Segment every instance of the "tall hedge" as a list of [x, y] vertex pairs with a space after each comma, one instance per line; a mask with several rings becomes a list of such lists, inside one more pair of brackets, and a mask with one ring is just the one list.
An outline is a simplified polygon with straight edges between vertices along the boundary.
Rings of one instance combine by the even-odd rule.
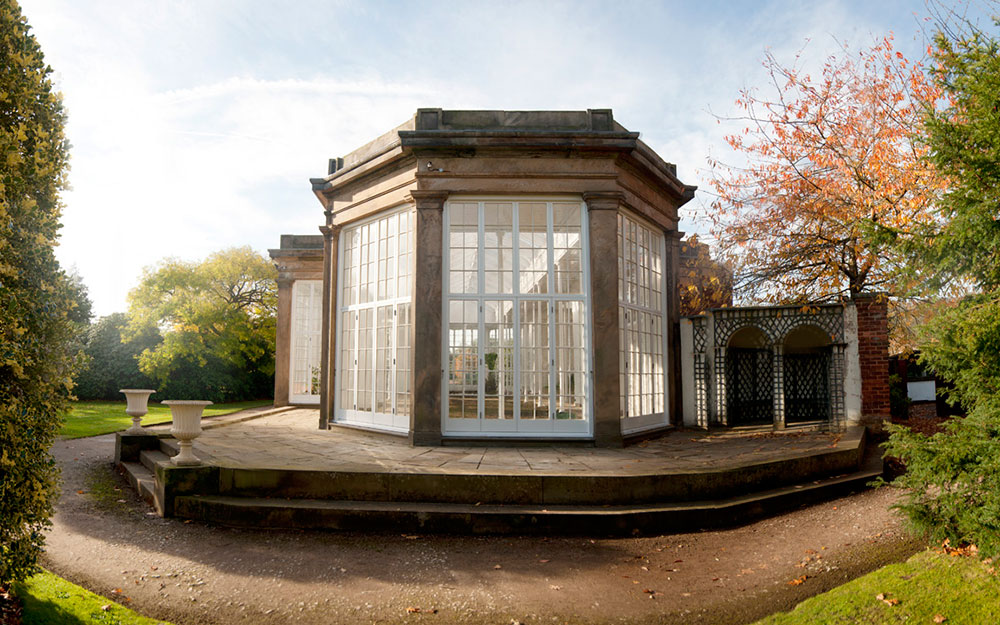
[[74, 330], [71, 316], [75, 304], [70, 282], [57, 263], [53, 250], [60, 225], [59, 191], [65, 187], [68, 164], [68, 143], [63, 131], [65, 118], [59, 94], [54, 92], [49, 78], [51, 71], [15, 0], [0, 0], [0, 588], [33, 573], [56, 497], [57, 471], [49, 452], [70, 392], [75, 361], [70, 345]]

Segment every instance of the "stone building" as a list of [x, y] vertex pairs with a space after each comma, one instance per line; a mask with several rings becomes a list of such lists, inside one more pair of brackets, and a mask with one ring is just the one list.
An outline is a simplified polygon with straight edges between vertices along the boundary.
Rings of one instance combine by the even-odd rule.
[[[348, 155], [331, 160], [327, 176], [310, 181], [326, 215], [321, 236], [285, 236], [271, 254], [280, 271], [275, 404], [319, 405], [321, 429], [337, 424], [407, 435], [415, 446], [474, 440], [577, 440], [614, 448], [628, 439], [689, 421], [684, 410], [696, 391], [717, 402], [726, 378], [705, 369], [699, 392], [692, 372], [687, 398], [682, 396], [682, 359], [692, 367], [698, 357], [690, 341], [682, 355], [678, 291], [679, 243], [678, 208], [693, 198], [695, 188], [678, 180], [675, 168], [614, 120], [611, 110], [563, 111], [456, 111], [420, 108], [412, 119]], [[814, 380], [824, 376], [837, 391], [821, 396], [835, 402], [851, 384], [829, 372], [850, 367], [844, 359], [848, 333], [842, 306], [818, 334], [806, 329], [810, 350], [831, 354], [827, 360], [814, 359]], [[705, 402], [703, 425], [730, 424]], [[766, 338], [769, 359], [786, 357], [775, 346], [785, 335]], [[823, 409], [825, 424], [840, 427], [834, 411]], [[717, 359], [702, 348], [702, 365], [710, 368]]]

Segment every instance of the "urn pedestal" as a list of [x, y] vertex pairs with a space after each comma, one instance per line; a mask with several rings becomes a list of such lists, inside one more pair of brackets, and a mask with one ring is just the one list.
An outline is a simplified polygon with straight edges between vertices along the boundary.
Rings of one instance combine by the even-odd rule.
[[204, 408], [214, 402], [201, 400], [167, 400], [160, 402], [170, 407], [172, 415], [172, 421], [171, 434], [178, 440], [179, 448], [179, 453], [170, 460], [175, 466], [193, 466], [200, 465], [201, 461], [194, 455], [192, 450], [193, 440], [202, 433], [201, 419]]
[[127, 401], [126, 413], [132, 418], [132, 426], [124, 433], [130, 435], [148, 435], [148, 433], [141, 428], [141, 418], [148, 413], [148, 398], [156, 390], [144, 389], [122, 389], [118, 392], [125, 394]]

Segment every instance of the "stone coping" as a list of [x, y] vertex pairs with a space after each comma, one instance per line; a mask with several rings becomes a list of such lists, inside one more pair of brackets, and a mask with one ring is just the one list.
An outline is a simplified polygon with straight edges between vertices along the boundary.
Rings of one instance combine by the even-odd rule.
[[853, 427], [840, 434], [818, 432], [746, 433], [675, 430], [661, 437], [622, 449], [565, 446], [495, 447], [469, 446], [413, 447], [405, 440], [346, 429], [317, 430], [318, 409], [288, 407], [242, 417], [236, 412], [232, 420], [213, 429], [203, 424], [205, 431], [194, 443], [194, 453], [208, 464], [227, 469], [290, 470], [330, 472], [422, 473], [442, 475], [654, 476], [723, 472], [806, 458], [835, 457], [846, 453], [859, 458], [864, 442], [864, 427]]

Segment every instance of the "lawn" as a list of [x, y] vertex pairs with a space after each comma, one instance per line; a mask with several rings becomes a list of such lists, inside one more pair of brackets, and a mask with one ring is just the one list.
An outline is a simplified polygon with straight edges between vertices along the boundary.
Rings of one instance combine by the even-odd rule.
[[928, 550], [914, 556], [904, 563], [887, 566], [801, 603], [791, 612], [775, 614], [760, 621], [755, 625], [823, 625], [863, 623], [877, 625], [904, 623], [963, 625], [975, 625], [1000, 622], [1000, 579], [992, 565], [972, 556], [949, 555], [939, 550]]
[[[72, 625], [81, 624], [138, 625], [170, 625], [166, 622], [144, 617], [117, 603], [69, 582], [45, 570], [22, 583], [14, 585], [15, 592], [23, 604], [23, 625]], [[116, 600], [126, 602], [128, 598], [123, 595]]]
[[[65, 417], [60, 436], [69, 439], [92, 436], [124, 430], [131, 426], [131, 417], [125, 414], [126, 402], [122, 401], [82, 401], [72, 402], [70, 411]], [[270, 400], [251, 401], [211, 405], [204, 410], [204, 416], [214, 416], [227, 414], [248, 408], [272, 405]], [[166, 406], [150, 401], [148, 414], [143, 417], [142, 424], [147, 425], [165, 423], [171, 420], [170, 409]]]

